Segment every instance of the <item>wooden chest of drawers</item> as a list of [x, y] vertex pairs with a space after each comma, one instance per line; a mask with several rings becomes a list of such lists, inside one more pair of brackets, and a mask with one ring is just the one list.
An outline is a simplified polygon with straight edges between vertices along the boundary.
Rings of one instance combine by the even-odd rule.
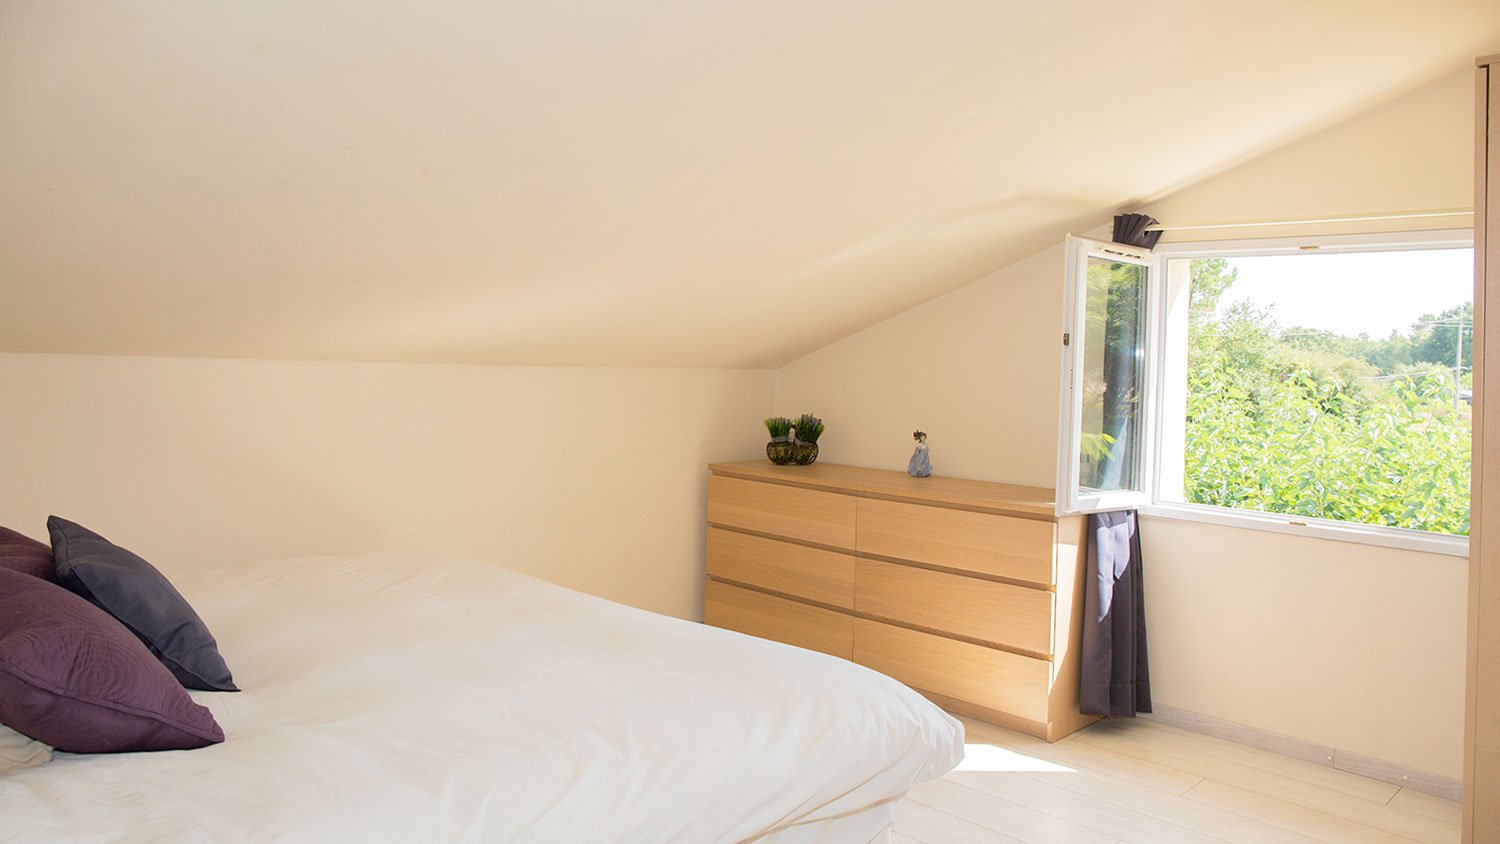
[[705, 610], [706, 623], [851, 659], [900, 680], [944, 707], [1055, 741], [1095, 719], [1078, 713], [1084, 528], [1082, 517], [1056, 517], [1051, 490], [942, 478], [914, 479], [903, 473], [824, 464], [802, 467], [756, 461], [710, 465]]

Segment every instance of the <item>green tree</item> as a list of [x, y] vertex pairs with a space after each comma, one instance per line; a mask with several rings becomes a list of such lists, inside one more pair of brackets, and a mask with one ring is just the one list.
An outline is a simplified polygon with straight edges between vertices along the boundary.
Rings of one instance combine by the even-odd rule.
[[1230, 266], [1226, 258], [1207, 258], [1190, 261], [1189, 311], [1191, 319], [1196, 322], [1211, 317], [1215, 312], [1223, 295], [1229, 290], [1237, 279], [1238, 270]]
[[1281, 332], [1280, 338], [1290, 346], [1312, 350], [1320, 350], [1333, 354], [1365, 361], [1381, 373], [1390, 373], [1414, 363], [1411, 339], [1396, 332], [1381, 340], [1375, 340], [1364, 334], [1352, 338], [1323, 329], [1292, 327]]
[[1189, 299], [1195, 313], [1190, 327], [1184, 493], [1189, 502], [1456, 534], [1468, 533], [1470, 423], [1468, 405], [1456, 401], [1452, 369], [1432, 366], [1413, 349], [1446, 326], [1450, 368], [1457, 321], [1467, 305], [1419, 322], [1410, 339], [1398, 334], [1382, 340], [1297, 328], [1281, 329], [1271, 312], [1243, 301], [1217, 312], [1231, 269], [1205, 261], [1193, 268], [1193, 279], [1205, 278], [1205, 295]]
[[1453, 368], [1456, 356], [1461, 363], [1463, 371], [1472, 371], [1473, 315], [1473, 303], [1464, 303], [1456, 307], [1448, 309], [1437, 315], [1426, 314], [1412, 326], [1412, 352], [1414, 361], [1426, 362]]

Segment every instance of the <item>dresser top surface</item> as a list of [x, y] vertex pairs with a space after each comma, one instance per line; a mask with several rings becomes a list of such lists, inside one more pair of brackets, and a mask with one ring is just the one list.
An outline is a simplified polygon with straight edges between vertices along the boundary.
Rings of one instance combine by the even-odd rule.
[[778, 465], [762, 460], [709, 464], [709, 470], [716, 475], [786, 484], [858, 495], [922, 502], [959, 508], [1053, 518], [1055, 514], [1055, 492], [1051, 489], [936, 476], [916, 479], [905, 472], [821, 463], [806, 466]]

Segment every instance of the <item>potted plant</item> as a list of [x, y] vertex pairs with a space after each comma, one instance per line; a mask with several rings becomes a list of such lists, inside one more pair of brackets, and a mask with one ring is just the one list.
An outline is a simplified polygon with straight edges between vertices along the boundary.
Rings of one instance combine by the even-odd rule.
[[791, 437], [792, 421], [785, 417], [773, 417], [763, 420], [772, 438], [765, 447], [767, 456], [774, 464], [783, 465], [793, 462], [794, 456], [794, 445]]
[[794, 435], [793, 440], [793, 462], [799, 465], [809, 465], [816, 460], [819, 452], [817, 441], [826, 428], [820, 418], [804, 413], [793, 422]]

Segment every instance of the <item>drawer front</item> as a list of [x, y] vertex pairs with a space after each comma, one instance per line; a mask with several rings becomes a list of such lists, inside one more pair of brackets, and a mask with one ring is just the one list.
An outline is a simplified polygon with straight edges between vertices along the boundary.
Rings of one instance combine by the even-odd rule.
[[1000, 515], [872, 499], [858, 500], [858, 548], [860, 552], [1049, 585], [1054, 584], [1054, 524], [1049, 521], [1023, 519]]
[[854, 605], [855, 563], [854, 556], [711, 527], [707, 539], [707, 570], [709, 575], [795, 596], [851, 610]]
[[864, 619], [855, 619], [854, 660], [918, 690], [934, 693], [1014, 715], [1041, 724], [1047, 723], [1049, 662]]
[[856, 609], [860, 612], [1048, 656], [1052, 655], [1053, 597], [1052, 592], [860, 558], [857, 564]]
[[843, 614], [711, 580], [705, 584], [705, 622], [712, 625], [848, 659], [852, 658], [853, 618]]
[[708, 521], [715, 524], [755, 531], [841, 548], [853, 549], [855, 538], [855, 499], [849, 496], [815, 490], [716, 476], [709, 478]]

